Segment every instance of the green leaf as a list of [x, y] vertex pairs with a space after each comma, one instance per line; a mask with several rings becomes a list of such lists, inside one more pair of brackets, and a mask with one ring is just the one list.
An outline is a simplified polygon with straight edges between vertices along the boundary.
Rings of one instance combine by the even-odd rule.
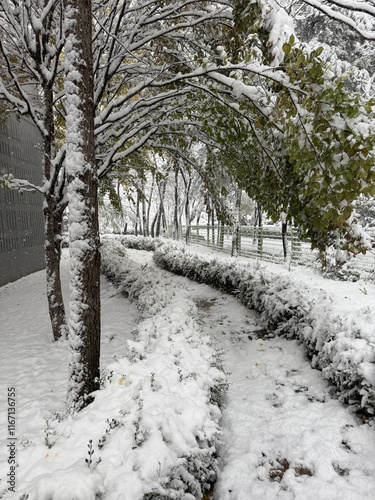
[[282, 47], [282, 49], [285, 54], [289, 54], [291, 52], [291, 48], [292, 48], [290, 44], [286, 43], [284, 43]]

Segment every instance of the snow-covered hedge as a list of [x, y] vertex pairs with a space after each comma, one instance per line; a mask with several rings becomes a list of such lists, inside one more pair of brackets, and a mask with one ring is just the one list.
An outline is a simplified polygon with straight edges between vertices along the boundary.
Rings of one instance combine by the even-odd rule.
[[128, 353], [118, 353], [118, 359], [107, 367], [102, 376], [102, 388], [94, 394], [94, 401], [76, 415], [61, 419], [58, 415], [48, 422], [44, 444], [26, 447], [19, 455], [20, 463], [18, 481], [22, 488], [19, 493], [29, 500], [93, 500], [104, 498], [115, 500], [194, 500], [202, 498], [204, 490], [210, 487], [217, 470], [216, 447], [220, 432], [219, 421], [221, 415], [218, 403], [226, 384], [225, 376], [207, 338], [202, 335], [194, 318], [197, 313], [195, 304], [156, 269], [142, 267], [127, 259], [123, 246], [115, 241], [105, 240], [102, 246], [102, 267], [104, 273], [133, 299], [137, 299], [141, 313], [141, 320], [134, 334], [134, 341], [128, 341]]
[[322, 290], [306, 289], [302, 290], [291, 278], [271, 272], [255, 263], [246, 265], [236, 263], [229, 259], [214, 259], [190, 253], [184, 247], [174, 244], [164, 244], [155, 250], [154, 261], [162, 268], [223, 290], [238, 297], [242, 303], [260, 313], [267, 329], [277, 334], [283, 334], [290, 338], [298, 338], [305, 346], [314, 367], [322, 370], [325, 378], [336, 387], [338, 398], [365, 418], [373, 419], [375, 411], [375, 342], [374, 335], [375, 313], [365, 308], [359, 311], [356, 317], [337, 317], [332, 310], [329, 297], [322, 294]]
[[130, 235], [116, 235], [112, 234], [110, 235], [106, 235], [102, 237], [102, 241], [116, 241], [121, 242], [124, 247], [133, 249], [149, 251], [155, 251], [158, 246], [162, 243], [162, 240], [158, 238], [147, 237]]
[[[175, 287], [171, 280], [161, 276], [159, 271], [153, 268], [135, 267], [134, 262], [124, 259], [123, 248], [113, 241], [104, 241], [102, 247], [102, 272], [121, 289], [126, 291], [131, 299], [136, 299], [144, 319], [140, 324], [134, 342], [128, 342], [128, 356], [122, 360], [138, 374], [142, 367], [141, 384], [150, 383], [151, 390], [143, 395], [142, 424], [145, 444], [142, 449], [147, 467], [160, 465], [160, 460], [164, 459], [168, 463], [161, 469], [157, 468], [160, 477], [156, 485], [148, 486], [149, 493], [145, 498], [168, 498], [199, 499], [216, 473], [216, 443], [218, 438], [220, 411], [218, 405], [226, 385], [225, 376], [220, 367], [220, 362], [210, 345], [210, 339], [202, 335], [196, 322], [197, 311], [194, 303], [185, 292]], [[155, 240], [144, 239], [144, 243], [133, 247], [146, 249], [155, 246]], [[147, 464], [150, 451], [158, 461]], [[127, 237], [126, 244], [133, 246]], [[153, 409], [149, 415], [148, 408]], [[150, 435], [150, 444], [147, 439]]]

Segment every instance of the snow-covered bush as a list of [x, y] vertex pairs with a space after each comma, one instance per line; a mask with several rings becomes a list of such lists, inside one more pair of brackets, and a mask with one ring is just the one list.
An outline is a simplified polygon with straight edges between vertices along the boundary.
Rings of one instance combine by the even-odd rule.
[[174, 244], [165, 244], [155, 249], [154, 260], [160, 267], [200, 282], [203, 282], [237, 296], [246, 306], [259, 312], [268, 330], [275, 333], [298, 339], [304, 344], [314, 367], [322, 370], [326, 379], [336, 387], [339, 399], [365, 418], [373, 419], [375, 411], [375, 344], [374, 333], [375, 313], [365, 308], [359, 311], [356, 316], [336, 317], [332, 309], [330, 298], [320, 290], [303, 289], [289, 277], [272, 272], [256, 263], [246, 265], [236, 263], [227, 259], [211, 259], [188, 252], [184, 247]]
[[117, 353], [118, 359], [107, 366], [101, 377], [101, 389], [95, 392], [93, 402], [77, 414], [49, 419], [44, 441], [19, 451], [18, 481], [21, 493], [29, 500], [96, 500], [102, 498], [117, 500], [183, 499], [188, 500], [202, 499], [205, 489], [209, 489], [217, 470], [216, 447], [220, 432], [218, 399], [226, 385], [225, 376], [207, 337], [202, 335], [195, 320], [197, 313], [196, 306], [184, 292], [175, 287], [160, 270], [142, 267], [127, 259], [126, 252], [120, 243], [105, 238], [102, 248], [102, 271], [140, 306], [141, 320], [126, 353]]
[[145, 237], [141, 236], [125, 235], [120, 236], [118, 235], [105, 235], [102, 240], [110, 241], [108, 240], [118, 241], [122, 243], [124, 247], [140, 250], [150, 251], [154, 251], [162, 242], [159, 238]]
[[[121, 363], [131, 363], [137, 373], [145, 365], [142, 383], [150, 384], [149, 395], [144, 394], [141, 416], [146, 421], [146, 404], [151, 404], [153, 416], [149, 416], [148, 424], [145, 428], [146, 435], [153, 434], [153, 440], [160, 439], [154, 450], [158, 456], [158, 447], [171, 449], [173, 458], [159, 483], [143, 498], [196, 498], [201, 498], [204, 489], [214, 477], [216, 470], [216, 443], [219, 431], [218, 420], [221, 414], [218, 406], [220, 395], [227, 385], [217, 356], [211, 349], [209, 337], [203, 337], [194, 319], [197, 315], [196, 306], [186, 293], [178, 289], [155, 269], [136, 268], [133, 262], [125, 260], [123, 248], [119, 243], [109, 241], [102, 244], [102, 271], [122, 289], [128, 291], [130, 299], [136, 299], [144, 319], [139, 325], [135, 341], [128, 343], [128, 355]], [[147, 457], [148, 443], [143, 446]], [[110, 379], [114, 370], [110, 368]], [[185, 444], [180, 447], [185, 438]]]
[[351, 281], [356, 282], [361, 278], [361, 274], [358, 270], [350, 268], [346, 262], [344, 265], [340, 266], [335, 265], [331, 266], [327, 266], [326, 268], [322, 270], [322, 273], [326, 278], [331, 279], [343, 281]]

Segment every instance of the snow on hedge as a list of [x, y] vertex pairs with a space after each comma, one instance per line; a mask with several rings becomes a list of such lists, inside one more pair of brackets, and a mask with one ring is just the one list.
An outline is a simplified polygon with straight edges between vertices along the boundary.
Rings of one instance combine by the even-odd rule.
[[102, 235], [102, 240], [109, 241], [117, 241], [121, 243], [124, 247], [133, 249], [149, 251], [153, 251], [164, 242], [168, 241], [157, 238], [148, 237], [129, 235], [124, 235], [108, 234], [103, 236]]
[[367, 307], [348, 317], [338, 317], [332, 309], [330, 297], [320, 289], [307, 288], [303, 289], [292, 278], [272, 272], [262, 267], [258, 263], [240, 264], [228, 259], [213, 259], [200, 255], [190, 253], [183, 247], [176, 244], [164, 244], [156, 248], [154, 260], [160, 267], [223, 290], [236, 296], [247, 306], [259, 312], [267, 329], [275, 333], [298, 339], [304, 344], [314, 367], [320, 369], [327, 380], [335, 387], [339, 400], [348, 405], [364, 419], [373, 420], [375, 415], [375, 313]]
[[133, 299], [137, 299], [141, 313], [141, 319], [133, 341], [128, 341], [127, 353], [118, 353], [118, 359], [108, 366], [102, 376], [101, 390], [94, 392], [94, 401], [77, 414], [62, 418], [58, 415], [47, 422], [44, 443], [27, 447], [19, 453], [18, 483], [22, 486], [19, 493], [29, 500], [93, 500], [106, 497], [114, 500], [201, 499], [204, 491], [214, 479], [217, 470], [216, 447], [220, 429], [219, 425], [220, 413], [218, 402], [225, 385], [225, 378], [207, 337], [203, 337], [194, 319], [197, 313], [195, 305], [184, 292], [179, 290], [156, 269], [146, 269], [128, 260], [122, 244], [108, 239], [102, 245], [102, 269], [105, 274]]

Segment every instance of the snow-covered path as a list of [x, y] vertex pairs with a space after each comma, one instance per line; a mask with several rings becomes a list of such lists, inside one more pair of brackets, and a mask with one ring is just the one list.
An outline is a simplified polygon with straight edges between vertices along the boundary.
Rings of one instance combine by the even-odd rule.
[[[216, 347], [223, 352], [223, 362], [228, 375], [229, 388], [225, 397], [222, 420], [223, 432], [220, 459], [221, 470], [215, 487], [214, 500], [350, 500], [375, 499], [375, 430], [363, 424], [330, 396], [329, 388], [318, 371], [313, 370], [297, 342], [269, 337], [259, 324], [256, 314], [242, 306], [236, 299], [204, 285], [173, 275], [173, 280], [186, 290], [196, 303], [202, 331], [211, 336]], [[52, 343], [45, 294], [44, 272], [31, 275], [0, 289], [1, 348], [0, 353], [1, 375], [0, 408], [6, 408], [6, 386], [16, 385], [18, 394], [17, 430], [19, 438], [18, 447], [39, 439], [45, 427], [45, 418], [55, 412], [64, 410], [67, 380], [67, 342]], [[116, 291], [104, 278], [102, 284], [103, 329], [102, 360], [103, 367], [116, 355], [120, 357], [135, 325], [137, 317], [136, 307]], [[0, 478], [6, 473], [5, 412], [1, 411]], [[139, 263], [152, 265], [152, 253], [128, 250], [128, 255]], [[65, 254], [63, 263], [64, 289], [68, 288], [68, 262]], [[0, 483], [0, 498], [4, 485]]]
[[329, 388], [318, 371], [312, 369], [298, 342], [275, 338], [268, 338], [255, 322], [251, 325], [250, 313], [234, 302], [232, 297], [223, 296], [216, 299], [207, 314], [205, 330], [210, 330], [225, 355], [225, 367], [230, 372], [229, 379], [230, 384], [225, 404], [222, 423], [224, 429], [223, 444], [221, 451], [221, 472], [216, 489], [215, 500], [283, 499], [310, 500], [355, 500], [375, 498], [375, 437], [372, 429], [362, 424], [329, 395]]
[[[224, 368], [228, 373], [229, 388], [224, 403], [222, 424], [223, 428], [223, 443], [220, 451], [221, 471], [215, 489], [214, 500], [350, 500], [375, 499], [375, 431], [362, 423], [331, 396], [329, 388], [319, 371], [312, 369], [302, 347], [295, 341], [269, 337], [259, 324], [256, 313], [247, 309], [234, 298], [203, 284], [197, 284], [185, 278], [175, 276], [175, 280], [187, 290], [197, 305], [203, 332], [211, 335], [217, 348], [223, 353]], [[127, 249], [129, 256], [151, 263], [151, 254]]]

